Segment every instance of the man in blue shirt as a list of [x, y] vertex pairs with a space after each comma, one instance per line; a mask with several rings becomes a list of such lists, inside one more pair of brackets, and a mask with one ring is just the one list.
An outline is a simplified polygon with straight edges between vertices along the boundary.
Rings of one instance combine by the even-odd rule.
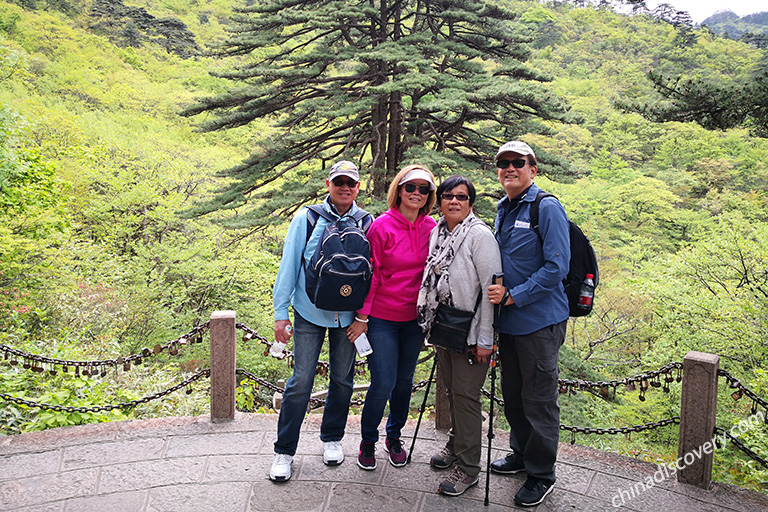
[[[277, 439], [274, 445], [275, 455], [268, 478], [275, 482], [284, 482], [291, 478], [291, 464], [297, 448], [301, 427], [310, 398], [319, 357], [327, 330], [329, 343], [330, 383], [323, 414], [320, 437], [324, 444], [324, 464], [331, 466], [341, 464], [344, 458], [341, 442], [344, 434], [353, 389], [354, 367], [356, 351], [345, 330], [354, 321], [355, 311], [332, 311], [317, 309], [306, 293], [305, 270], [329, 221], [322, 216], [317, 217], [315, 228], [308, 237], [307, 208], [302, 208], [291, 221], [284, 244], [281, 262], [273, 291], [275, 342], [287, 343], [294, 332], [294, 370], [285, 387], [278, 423]], [[329, 194], [321, 206], [334, 217], [353, 216], [358, 210], [355, 200], [359, 192], [360, 182], [358, 169], [352, 162], [340, 161], [331, 167], [326, 184]], [[292, 304], [294, 313], [293, 325], [289, 317], [289, 308]]]
[[501, 365], [501, 385], [505, 406], [505, 415], [510, 425], [510, 443], [513, 453], [493, 462], [491, 469], [494, 473], [511, 474], [526, 471], [528, 478], [515, 497], [515, 503], [524, 506], [538, 505], [552, 491], [555, 480], [555, 465], [559, 438], [558, 369], [558, 351], [564, 340], [569, 310], [567, 299], [562, 282], [569, 270], [570, 252], [569, 223], [564, 209], [555, 197], [542, 198], [539, 207], [539, 236], [531, 225], [530, 208], [540, 189], [532, 182], [538, 170], [534, 152], [525, 142], [512, 141], [500, 146], [496, 156], [497, 177], [508, 195], [497, 203], [496, 238], [500, 248], [504, 276], [503, 285], [490, 285], [489, 298], [493, 304], [502, 304], [499, 320], [499, 353]]

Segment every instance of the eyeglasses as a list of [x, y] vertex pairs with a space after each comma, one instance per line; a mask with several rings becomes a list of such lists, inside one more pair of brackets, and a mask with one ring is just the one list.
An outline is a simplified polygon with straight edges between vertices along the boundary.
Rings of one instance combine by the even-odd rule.
[[428, 195], [431, 189], [430, 185], [416, 185], [412, 183], [406, 183], [404, 186], [405, 191], [408, 193], [412, 193], [418, 189], [419, 193], [422, 195]]
[[346, 185], [350, 188], [354, 188], [358, 183], [357, 181], [351, 180], [345, 180], [341, 178], [333, 178], [332, 183], [337, 187], [342, 187]]
[[500, 169], [506, 169], [511, 164], [514, 168], [519, 169], [524, 167], [529, 162], [524, 159], [516, 159], [512, 160], [502, 159], [497, 162], [497, 167]]
[[469, 200], [469, 196], [465, 194], [461, 194], [443, 193], [441, 196], [442, 199], [447, 201], [451, 201], [455, 198], [457, 200], [461, 202], [467, 201]]

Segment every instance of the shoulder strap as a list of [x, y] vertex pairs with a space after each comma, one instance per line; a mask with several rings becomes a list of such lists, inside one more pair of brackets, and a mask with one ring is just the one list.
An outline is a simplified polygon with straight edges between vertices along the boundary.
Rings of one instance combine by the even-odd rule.
[[546, 192], [540, 189], [535, 199], [531, 205], [530, 212], [530, 220], [532, 229], [536, 232], [540, 239], [542, 239], [539, 229], [539, 204], [542, 199], [546, 197], [557, 197], [552, 194]]
[[367, 211], [362, 209], [358, 209], [358, 210], [352, 217], [355, 221], [360, 227], [365, 234], [368, 230], [373, 220], [373, 216]]
[[[310, 238], [316, 224], [318, 218], [322, 217], [329, 222], [333, 222], [337, 219], [326, 211], [321, 204], [308, 206], [307, 219], [308, 223], [306, 241]], [[351, 217], [359, 227], [360, 226], [363, 232], [367, 232], [373, 220], [373, 216], [365, 210], [358, 208], [357, 212], [351, 216]]]
[[322, 217], [331, 222], [335, 219], [325, 210], [321, 204], [317, 204], [306, 207], [308, 208], [307, 217], [307, 228], [306, 239], [305, 243], [308, 242], [313, 232], [317, 222], [318, 218], [322, 216]]

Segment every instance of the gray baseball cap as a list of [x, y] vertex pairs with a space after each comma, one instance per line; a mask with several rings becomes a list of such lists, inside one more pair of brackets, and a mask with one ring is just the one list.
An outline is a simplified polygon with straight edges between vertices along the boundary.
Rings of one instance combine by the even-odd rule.
[[360, 181], [359, 171], [356, 165], [349, 161], [343, 160], [334, 164], [329, 171], [328, 180], [332, 180], [339, 176], [346, 176], [351, 178], [356, 181]]

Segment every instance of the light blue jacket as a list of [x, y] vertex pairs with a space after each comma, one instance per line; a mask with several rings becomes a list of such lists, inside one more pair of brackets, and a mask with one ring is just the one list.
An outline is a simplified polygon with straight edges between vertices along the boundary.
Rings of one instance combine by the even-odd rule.
[[568, 319], [569, 315], [568, 303], [562, 282], [569, 270], [570, 254], [570, 234], [567, 216], [560, 202], [554, 197], [543, 198], [539, 205], [539, 237], [530, 224], [530, 210], [539, 190], [536, 184], [532, 184], [516, 205], [507, 196], [497, 203], [497, 216], [495, 221], [496, 237], [500, 249], [504, 276], [504, 284], [510, 291], [514, 304], [501, 308], [499, 332], [512, 335], [526, 335]]
[[[306, 292], [305, 271], [320, 241], [325, 227], [330, 222], [321, 216], [317, 218], [316, 226], [309, 240], [307, 240], [307, 208], [303, 208], [296, 213], [290, 224], [284, 243], [281, 261], [273, 291], [274, 320], [289, 320], [289, 306], [292, 305], [295, 312], [308, 321], [322, 327], [346, 327], [354, 321], [355, 311], [343, 311], [337, 312], [318, 309], [310, 300]], [[336, 218], [340, 216], [327, 197], [321, 205]], [[344, 216], [354, 215], [359, 209], [354, 202], [350, 209]]]

